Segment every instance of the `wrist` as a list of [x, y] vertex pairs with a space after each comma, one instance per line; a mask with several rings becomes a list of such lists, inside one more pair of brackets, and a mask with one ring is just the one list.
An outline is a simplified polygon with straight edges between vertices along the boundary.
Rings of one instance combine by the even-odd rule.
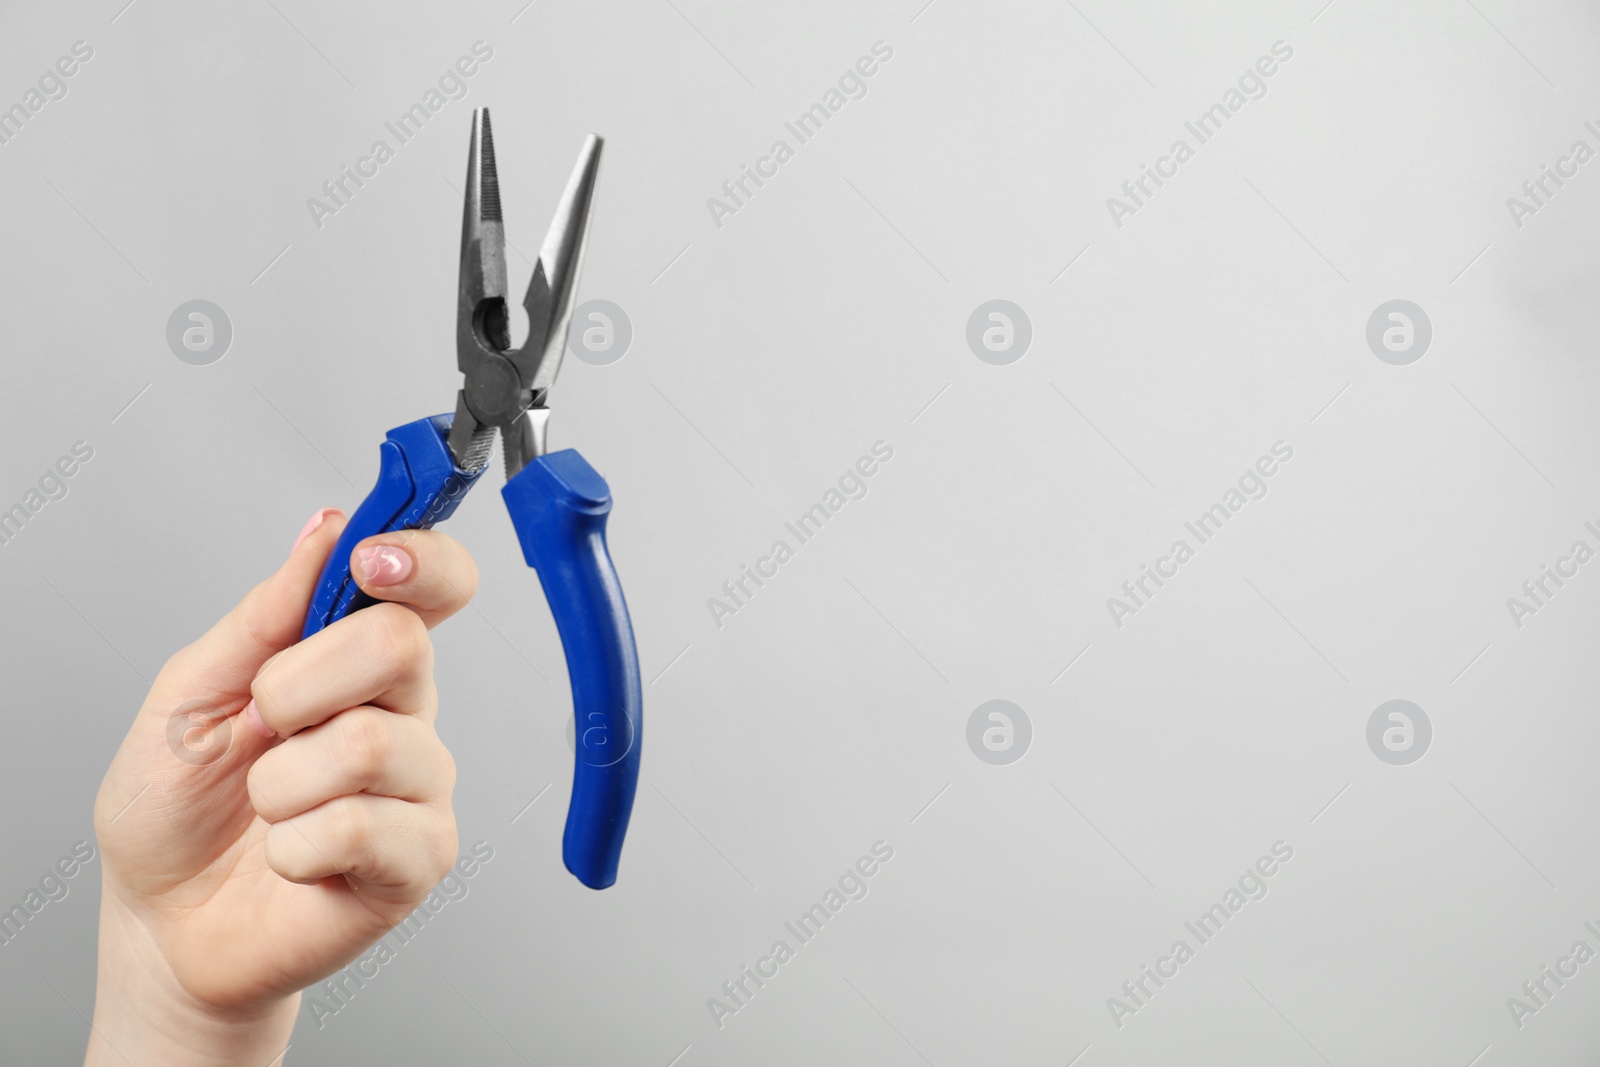
[[146, 927], [120, 909], [108, 885], [102, 900], [96, 1002], [84, 1067], [145, 1067], [207, 1067], [245, 1063], [278, 1067], [292, 1032], [300, 1000], [299, 993], [247, 1008], [221, 1008], [198, 1001], [178, 982]]

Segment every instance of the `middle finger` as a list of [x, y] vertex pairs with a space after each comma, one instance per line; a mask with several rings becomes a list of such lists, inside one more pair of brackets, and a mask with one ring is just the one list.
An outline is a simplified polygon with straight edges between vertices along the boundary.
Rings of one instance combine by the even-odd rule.
[[431, 723], [437, 715], [437, 699], [432, 677], [433, 653], [425, 625], [415, 612], [398, 604], [378, 603], [346, 617], [270, 659], [257, 674], [250, 688], [258, 716], [277, 736], [287, 736], [324, 721], [343, 710], [367, 703], [394, 712], [417, 715]]

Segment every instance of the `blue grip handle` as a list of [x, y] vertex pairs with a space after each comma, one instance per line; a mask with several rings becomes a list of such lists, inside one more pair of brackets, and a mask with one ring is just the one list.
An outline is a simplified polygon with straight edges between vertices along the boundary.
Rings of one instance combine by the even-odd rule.
[[642, 736], [642, 698], [639, 665], [631, 624], [621, 587], [607, 548], [605, 531], [612, 500], [606, 482], [575, 450], [565, 450], [537, 458], [505, 484], [502, 493], [528, 563], [538, 573], [565, 651], [576, 722], [576, 761], [572, 793], [563, 842], [563, 858], [568, 870], [589, 888], [602, 889], [614, 884], [637, 784]]
[[483, 471], [469, 473], [457, 467], [446, 443], [453, 416], [445, 415], [422, 419], [390, 430], [380, 450], [380, 471], [377, 483], [351, 518], [328, 559], [310, 603], [302, 635], [304, 640], [354, 611], [376, 603], [358, 588], [350, 572], [350, 554], [360, 541], [377, 534], [406, 529], [426, 529], [449, 517]]

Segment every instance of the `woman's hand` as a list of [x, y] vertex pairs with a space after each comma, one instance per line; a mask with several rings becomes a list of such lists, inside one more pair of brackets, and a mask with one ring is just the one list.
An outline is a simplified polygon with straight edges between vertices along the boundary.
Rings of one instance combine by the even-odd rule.
[[198, 641], [174, 655], [160, 672], [101, 785], [93, 817], [104, 863], [97, 998], [87, 1064], [277, 1064], [293, 1026], [301, 989], [345, 965], [422, 902], [456, 859], [456, 829], [450, 799], [455, 777], [454, 762], [433, 729], [437, 706], [428, 629], [463, 608], [476, 589], [476, 567], [459, 543], [432, 530], [383, 535], [357, 545], [350, 564], [360, 587], [382, 603], [353, 614], [301, 643], [299, 637], [311, 593], [346, 519], [332, 508], [314, 515], [283, 565]]

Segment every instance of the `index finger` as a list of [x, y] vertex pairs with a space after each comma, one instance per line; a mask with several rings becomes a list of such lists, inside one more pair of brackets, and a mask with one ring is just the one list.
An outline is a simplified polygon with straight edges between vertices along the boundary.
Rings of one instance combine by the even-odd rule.
[[376, 535], [359, 542], [350, 556], [350, 575], [362, 591], [374, 598], [408, 606], [418, 614], [430, 629], [463, 609], [477, 590], [478, 572], [472, 557], [458, 541], [439, 530], [405, 530]]

